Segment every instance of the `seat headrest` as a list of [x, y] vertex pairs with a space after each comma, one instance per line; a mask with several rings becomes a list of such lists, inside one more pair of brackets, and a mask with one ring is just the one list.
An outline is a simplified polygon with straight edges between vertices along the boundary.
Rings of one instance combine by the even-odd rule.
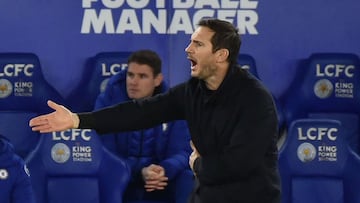
[[297, 118], [307, 117], [305, 114], [311, 112], [337, 112], [360, 113], [360, 86], [360, 74], [359, 59], [355, 54], [337, 53], [319, 53], [312, 55], [306, 60], [301, 63], [298, 70], [299, 70], [286, 94], [284, 94], [284, 103], [287, 121], [291, 121]]
[[37, 147], [33, 153], [37, 153], [43, 161], [45, 167], [49, 174], [57, 175], [66, 174], [73, 174], [80, 173], [84, 175], [97, 173], [104, 153], [104, 150], [101, 141], [95, 132], [95, 131], [88, 129], [73, 129], [65, 131], [43, 134]]
[[240, 54], [238, 57], [238, 63], [241, 67], [242, 68], [247, 70], [253, 75], [258, 78], [258, 75], [255, 60], [251, 55], [247, 54]]
[[280, 151], [279, 157], [281, 165], [287, 165], [288, 170], [281, 172], [285, 173], [289, 173], [301, 175], [330, 175], [341, 174], [344, 166], [347, 160], [348, 153], [350, 149], [345, 140], [347, 131], [342, 126], [339, 121], [327, 119], [300, 119], [293, 122], [290, 126], [286, 140]]
[[50, 99], [58, 102], [62, 102], [62, 98], [58, 92], [44, 79], [39, 59], [35, 54], [29, 53], [0, 53], [0, 110], [32, 111], [41, 113], [50, 109], [47, 106], [46, 101]]
[[132, 52], [102, 52], [89, 59], [84, 72], [81, 80], [78, 87], [73, 90], [69, 95], [66, 100], [66, 102], [72, 110], [77, 111], [86, 111], [93, 110], [96, 99], [99, 94], [105, 90], [107, 82], [110, 77], [116, 74], [127, 67], [127, 60], [131, 53]]

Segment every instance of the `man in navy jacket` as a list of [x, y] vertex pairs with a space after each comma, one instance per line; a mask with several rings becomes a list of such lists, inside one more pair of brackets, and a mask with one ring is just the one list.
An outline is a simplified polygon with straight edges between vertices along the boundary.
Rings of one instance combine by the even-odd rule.
[[191, 79], [170, 89], [165, 93], [147, 99], [118, 104], [98, 111], [78, 113], [73, 113], [68, 109], [49, 100], [48, 104], [55, 112], [39, 116], [30, 120], [29, 124], [34, 131], [47, 132], [63, 130], [71, 128], [91, 128], [100, 133], [117, 132], [144, 128], [162, 122], [180, 119], [186, 119], [190, 130], [193, 147], [193, 152], [189, 159], [189, 164], [195, 175], [197, 184], [189, 202], [199, 203], [280, 203], [280, 179], [278, 171], [278, 153], [276, 144], [278, 127], [277, 113], [272, 96], [262, 83], [245, 70], [240, 68], [237, 63], [241, 42], [238, 29], [227, 21], [216, 19], [201, 19], [185, 50], [190, 63]]
[[1, 135], [0, 136], [0, 203], [35, 203], [34, 197], [30, 180], [29, 173], [23, 160], [17, 155], [14, 152], [12, 144], [10, 143], [8, 139]]
[[[132, 178], [128, 187], [125, 193], [124, 201], [147, 200], [162, 200], [168, 202], [175, 202], [184, 203], [185, 201], [191, 190], [192, 180], [191, 170], [188, 165], [188, 160], [191, 150], [189, 145], [190, 137], [188, 129], [185, 121], [174, 121], [155, 126], [150, 128], [137, 131], [133, 131], [109, 134], [101, 137], [105, 145], [108, 149], [126, 160], [130, 167], [132, 172]], [[161, 71], [161, 60], [157, 54], [150, 50], [140, 50], [133, 53], [128, 59], [128, 68], [111, 77], [104, 92], [99, 95], [96, 101], [95, 110], [113, 105], [117, 103], [137, 99], [142, 99], [156, 95], [165, 92], [168, 88], [163, 79]], [[179, 179], [187, 179], [188, 184], [178, 185]], [[152, 179], [148, 177], [154, 175]]]

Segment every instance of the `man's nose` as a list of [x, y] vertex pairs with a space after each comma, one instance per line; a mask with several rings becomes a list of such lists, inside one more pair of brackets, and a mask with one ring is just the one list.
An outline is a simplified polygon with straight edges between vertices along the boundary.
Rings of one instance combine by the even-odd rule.
[[137, 77], [133, 77], [135, 78], [130, 79], [130, 83], [131, 85], [135, 85], [139, 82], [138, 81]]
[[192, 49], [191, 48], [191, 44], [190, 44], [185, 48], [185, 52], [190, 53]]

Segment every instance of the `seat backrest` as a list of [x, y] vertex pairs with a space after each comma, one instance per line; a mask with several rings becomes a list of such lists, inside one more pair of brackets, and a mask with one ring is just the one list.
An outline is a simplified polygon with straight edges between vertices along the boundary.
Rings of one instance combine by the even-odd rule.
[[88, 129], [74, 129], [66, 131], [44, 134], [36, 148], [30, 155], [26, 161], [31, 174], [31, 178], [38, 203], [58, 203], [62, 202], [71, 203], [77, 203], [81, 202], [92, 203], [105, 203], [122, 202], [122, 197], [124, 190], [127, 186], [130, 176], [130, 170], [127, 164], [121, 159], [117, 157], [104, 148], [98, 136], [95, 131]]
[[63, 101], [61, 96], [45, 79], [42, 73], [41, 65], [39, 59], [35, 54], [29, 53], [0, 53], [0, 133], [6, 135], [13, 144], [15, 148], [15, 152], [23, 158], [34, 148], [39, 138], [39, 134], [35, 132], [32, 132], [28, 125], [29, 119], [39, 114], [50, 112], [50, 108], [47, 105], [46, 101], [50, 99], [59, 102]]
[[[251, 55], [247, 54], [240, 54], [238, 57], [238, 62], [241, 67], [242, 68], [247, 70], [254, 76], [260, 80], [262, 80], [261, 79], [258, 74], [257, 68], [255, 60]], [[284, 121], [283, 110], [282, 110], [283, 108], [278, 99], [274, 96], [274, 101], [276, 106], [278, 118], [279, 125], [278, 123], [279, 129], [280, 132], [283, 127]]]
[[[360, 183], [354, 183], [354, 180], [359, 180], [360, 160], [354, 152], [350, 148], [345, 138], [345, 134], [349, 132], [343, 127], [339, 121], [328, 119], [300, 119], [295, 121], [290, 125], [287, 138], [279, 153], [279, 166], [282, 182], [282, 203], [317, 203], [321, 202], [336, 203], [359, 202], [359, 195], [349, 192], [346, 188], [359, 185]], [[354, 176], [354, 179], [349, 178]], [[345, 171], [348, 171], [346, 175]]]
[[242, 68], [247, 70], [256, 77], [259, 78], [258, 74], [255, 60], [251, 55], [247, 54], [240, 54], [238, 57], [238, 62], [241, 67]]
[[351, 132], [348, 136], [349, 143], [351, 143], [354, 150], [358, 152], [359, 136], [360, 90], [360, 64], [359, 59], [355, 54], [339, 53], [316, 53], [300, 63], [297, 74], [288, 90], [281, 99], [284, 104], [284, 113], [287, 127], [293, 121], [300, 118], [330, 118], [341, 121]]
[[74, 88], [71, 92], [67, 97], [65, 102], [67, 106], [71, 109], [76, 112], [86, 111], [90, 111], [94, 109], [94, 105], [97, 97], [105, 88], [109, 78], [127, 67], [127, 60], [131, 53], [132, 52], [102, 52], [89, 59], [82, 75], [82, 78], [77, 88]]

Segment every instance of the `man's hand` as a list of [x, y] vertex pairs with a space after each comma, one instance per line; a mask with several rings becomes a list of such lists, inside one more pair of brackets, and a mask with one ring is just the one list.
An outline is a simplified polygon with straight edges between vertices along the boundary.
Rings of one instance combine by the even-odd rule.
[[190, 167], [196, 177], [196, 174], [193, 167], [194, 167], [194, 163], [196, 159], [200, 157], [200, 155], [197, 150], [193, 144], [192, 140], [191, 142], [190, 140], [190, 145], [193, 151], [191, 154], [189, 158], [189, 163]]
[[68, 109], [61, 105], [56, 104], [56, 103], [49, 100], [47, 103], [49, 107], [56, 111], [53, 112], [48, 114], [41, 115], [31, 119], [29, 122], [29, 126], [32, 127], [33, 132], [34, 131], [40, 131], [40, 133], [45, 133], [66, 130], [72, 128], [77, 128], [79, 124], [79, 118], [77, 114], [73, 113]]
[[168, 179], [165, 175], [165, 171], [163, 167], [162, 167], [158, 165], [152, 164], [151, 165], [142, 169], [142, 175], [145, 182], [145, 184], [144, 186], [146, 191], [149, 192], [156, 190], [162, 190], [166, 187], [168, 183], [167, 184]]

